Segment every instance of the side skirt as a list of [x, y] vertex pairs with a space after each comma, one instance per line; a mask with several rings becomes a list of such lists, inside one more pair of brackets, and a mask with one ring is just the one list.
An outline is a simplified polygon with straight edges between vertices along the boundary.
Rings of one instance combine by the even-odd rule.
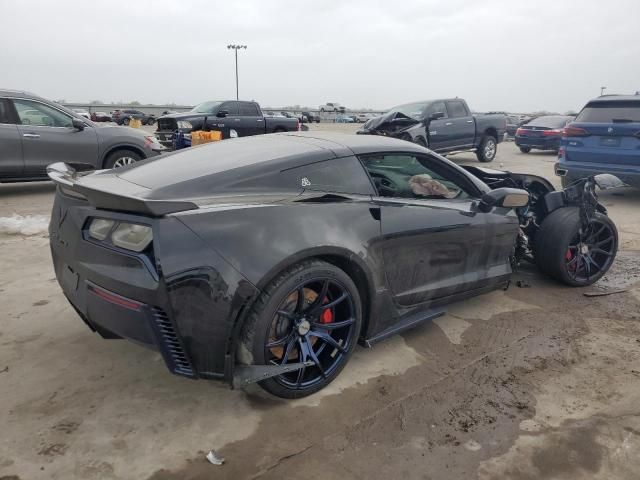
[[445, 314], [445, 311], [440, 309], [429, 309], [427, 310], [422, 310], [418, 312], [409, 314], [404, 317], [397, 323], [389, 327], [381, 332], [370, 338], [366, 339], [362, 342], [363, 345], [370, 348], [375, 344], [389, 337], [410, 329], [427, 321], [430, 321]]

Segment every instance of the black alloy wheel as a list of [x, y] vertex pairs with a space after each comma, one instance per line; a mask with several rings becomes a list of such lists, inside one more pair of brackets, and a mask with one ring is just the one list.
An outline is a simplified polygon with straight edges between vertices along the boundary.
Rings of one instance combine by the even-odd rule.
[[554, 211], [543, 220], [540, 228], [536, 233], [534, 245], [534, 256], [536, 263], [544, 273], [570, 286], [588, 286], [600, 279], [611, 267], [618, 249], [618, 233], [614, 223], [606, 215], [596, 212], [587, 227], [582, 230], [579, 209], [575, 207], [564, 207]]
[[350, 277], [343, 271], [331, 264], [315, 260], [302, 263], [287, 270], [272, 282], [254, 307], [243, 332], [243, 347], [251, 351], [252, 363], [266, 365], [283, 365], [295, 363], [311, 363], [307, 366], [260, 382], [260, 386], [272, 394], [284, 398], [297, 398], [307, 396], [323, 388], [333, 380], [347, 363], [358, 339], [361, 322], [361, 309], [358, 291]]
[[592, 283], [591, 278], [598, 278], [609, 269], [615, 257], [617, 242], [617, 236], [613, 231], [609, 223], [596, 219], [590, 223], [585, 235], [576, 234], [569, 245], [565, 255], [565, 267], [570, 278], [579, 283], [587, 285]]

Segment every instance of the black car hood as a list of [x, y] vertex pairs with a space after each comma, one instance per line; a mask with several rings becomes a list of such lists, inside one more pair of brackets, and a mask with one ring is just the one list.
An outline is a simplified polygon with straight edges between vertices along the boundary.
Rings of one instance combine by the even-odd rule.
[[391, 112], [371, 119], [364, 124], [363, 129], [371, 132], [382, 131], [395, 131], [406, 128], [421, 123], [420, 121], [399, 112]]

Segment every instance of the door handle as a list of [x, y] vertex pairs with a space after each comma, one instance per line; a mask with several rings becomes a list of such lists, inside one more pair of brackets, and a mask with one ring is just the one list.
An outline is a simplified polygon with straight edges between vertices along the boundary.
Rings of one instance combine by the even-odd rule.
[[40, 135], [36, 134], [29, 133], [25, 133], [24, 135], [23, 133], [23, 137], [30, 138], [40, 138]]
[[473, 123], [473, 120], [467, 120], [466, 123]]
[[264, 120], [261, 119], [257, 119], [257, 122], [261, 122]]
[[239, 118], [234, 119], [235, 122], [238, 122], [242, 119]]
[[449, 126], [453, 124], [453, 122], [447, 122], [446, 121], [445, 126]]

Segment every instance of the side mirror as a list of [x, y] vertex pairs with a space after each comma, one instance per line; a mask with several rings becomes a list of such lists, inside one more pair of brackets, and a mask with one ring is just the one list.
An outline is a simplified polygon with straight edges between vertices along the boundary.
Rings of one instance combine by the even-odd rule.
[[76, 130], [80, 131], [84, 130], [86, 125], [85, 124], [83, 121], [77, 118], [73, 117], [72, 120], [72, 125]]
[[229, 113], [229, 111], [227, 110], [219, 110], [216, 115], [217, 117], [222, 118], [226, 117]]
[[529, 202], [529, 193], [525, 190], [513, 188], [498, 188], [487, 193], [482, 196], [477, 206], [478, 210], [481, 212], [486, 213], [490, 212], [493, 208], [516, 208], [526, 206]]
[[440, 119], [445, 117], [445, 113], [443, 112], [435, 112], [430, 115], [429, 114], [428, 120], [432, 120], [431, 121]]

